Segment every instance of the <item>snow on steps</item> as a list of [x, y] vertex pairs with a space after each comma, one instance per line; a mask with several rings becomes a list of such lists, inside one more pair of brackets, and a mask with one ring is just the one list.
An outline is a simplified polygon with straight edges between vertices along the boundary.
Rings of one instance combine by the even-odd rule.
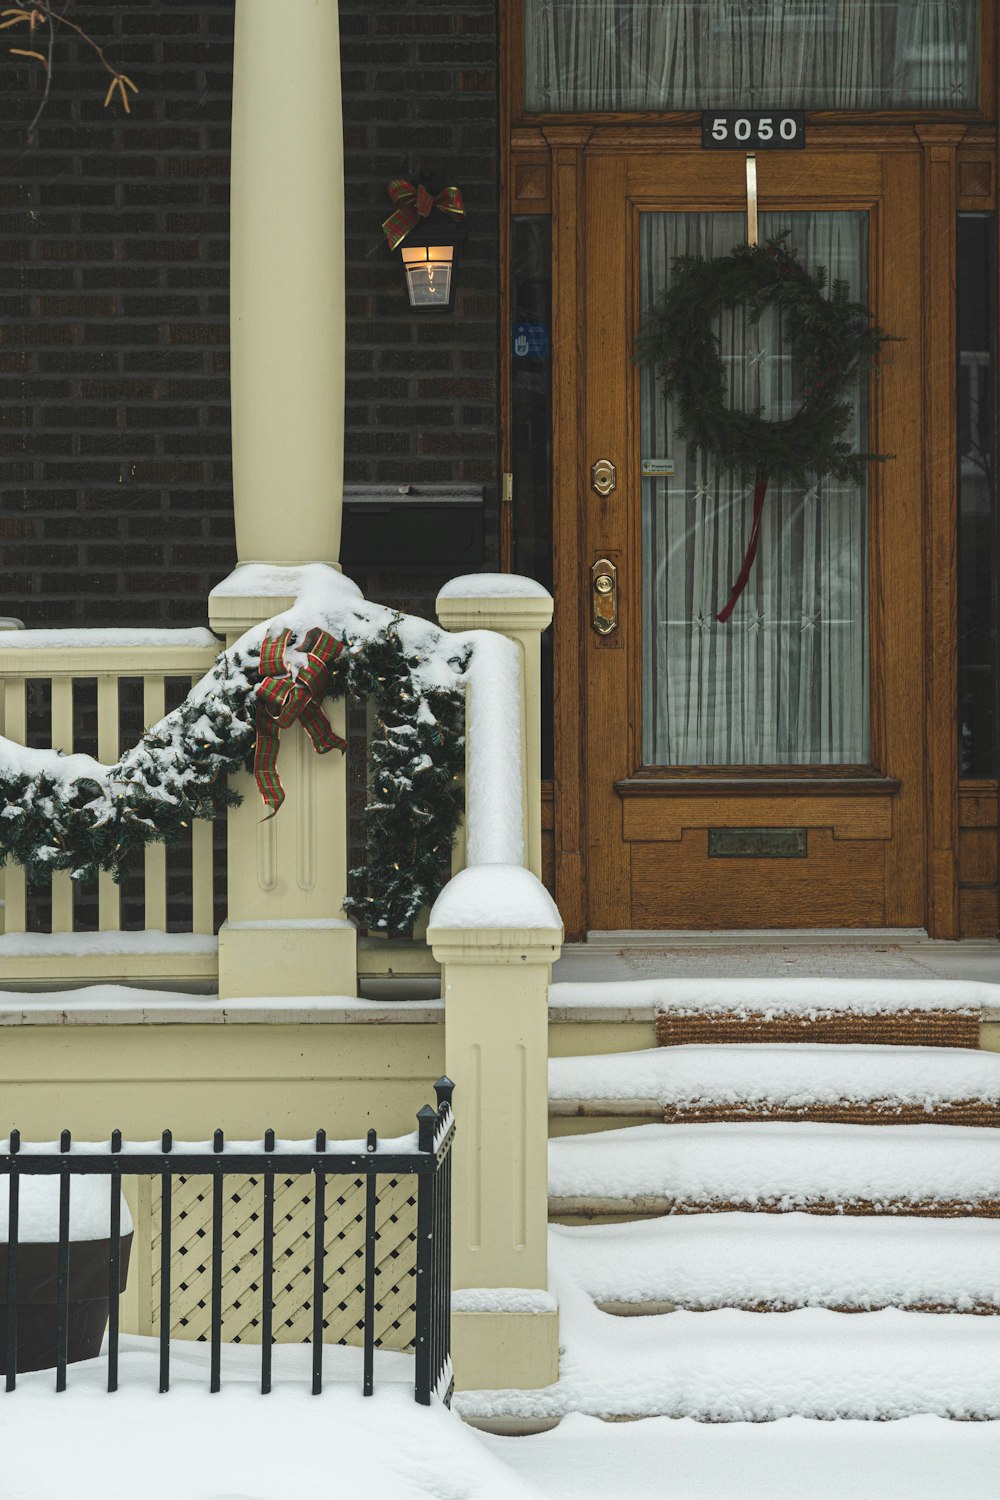
[[1000, 1419], [1000, 1319], [949, 1314], [935, 1315], [892, 1309], [846, 1315], [816, 1307], [781, 1313], [739, 1311], [673, 1312], [662, 1317], [614, 1318], [598, 1311], [578, 1289], [560, 1284], [562, 1359], [558, 1384], [543, 1389], [465, 1392], [455, 1396], [455, 1408], [464, 1417], [534, 1419], [560, 1417], [571, 1411], [611, 1419], [655, 1416], [692, 1417], [705, 1422], [768, 1422], [792, 1416], [828, 1419], [896, 1420], [920, 1414], [967, 1420]]
[[554, 984], [550, 990], [550, 1010], [561, 1019], [645, 1010], [656, 1019], [658, 1045], [760, 1041], [856, 1043], [977, 1047], [982, 1012], [1000, 1006], [1000, 986], [964, 981], [863, 980], [847, 979], [661, 979], [621, 983], [593, 982]]
[[950, 1123], [965, 1125], [1000, 1125], [1000, 1054], [955, 1048], [750, 1043], [746, 1045], [687, 1045], [605, 1055], [552, 1058], [549, 1065], [550, 1115], [626, 1116], [674, 1120], [825, 1120], [833, 1122]]
[[779, 1215], [738, 1213], [670, 1216], [638, 1223], [551, 1227], [552, 1261], [605, 1311], [640, 1312], [678, 1308], [697, 1310], [732, 1307], [778, 1311], [807, 1306], [856, 1311], [892, 1306], [939, 1311], [1000, 1314], [1000, 1221], [981, 1219], [942, 1220], [899, 1217], [824, 1217], [793, 1212]]
[[993, 1129], [952, 1125], [853, 1125], [759, 1121], [747, 1124], [653, 1124], [555, 1139], [549, 1142], [550, 1213], [554, 1217], [618, 1217], [733, 1210], [859, 1214], [894, 1213], [957, 1217], [968, 1215], [1000, 1217], [1000, 1133]]

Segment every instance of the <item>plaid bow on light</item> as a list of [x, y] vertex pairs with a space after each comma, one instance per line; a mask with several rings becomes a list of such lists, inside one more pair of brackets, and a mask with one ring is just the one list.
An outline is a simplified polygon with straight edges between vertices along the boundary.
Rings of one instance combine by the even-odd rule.
[[395, 251], [410, 231], [435, 208], [457, 219], [464, 218], [465, 210], [461, 191], [455, 186], [448, 187], [433, 196], [423, 184], [416, 187], [404, 179], [396, 179], [389, 183], [388, 196], [399, 206], [382, 224], [390, 250]]
[[287, 630], [277, 637], [265, 639], [261, 647], [260, 670], [262, 679], [257, 696], [257, 734], [254, 764], [254, 776], [264, 802], [270, 809], [268, 817], [273, 816], [283, 803], [285, 795], [276, 769], [281, 729], [299, 720], [318, 754], [324, 754], [336, 747], [346, 752], [346, 742], [335, 734], [320, 705], [330, 688], [332, 675], [331, 666], [343, 649], [343, 644], [318, 627], [306, 635], [301, 649], [307, 658], [294, 675], [285, 665], [284, 654], [294, 632]]

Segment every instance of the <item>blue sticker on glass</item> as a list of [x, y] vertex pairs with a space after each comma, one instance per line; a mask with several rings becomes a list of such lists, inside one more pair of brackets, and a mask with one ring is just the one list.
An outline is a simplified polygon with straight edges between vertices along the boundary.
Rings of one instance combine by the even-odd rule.
[[513, 352], [515, 357], [522, 358], [545, 359], [549, 358], [549, 331], [547, 325], [535, 323], [519, 323], [514, 325], [513, 336]]

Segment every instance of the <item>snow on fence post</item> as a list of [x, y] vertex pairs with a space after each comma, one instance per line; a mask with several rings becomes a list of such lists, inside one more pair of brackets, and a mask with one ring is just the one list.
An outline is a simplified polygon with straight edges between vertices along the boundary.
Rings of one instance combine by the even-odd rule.
[[558, 1375], [558, 1315], [547, 1281], [548, 989], [563, 934], [559, 913], [540, 881], [539, 724], [540, 715], [539, 636], [551, 617], [552, 599], [530, 580], [482, 577], [457, 579], [438, 596], [439, 619], [453, 629], [490, 625], [510, 637], [518, 648], [483, 629], [467, 637], [474, 647], [468, 678], [467, 864], [444, 889], [432, 909], [427, 937], [441, 967], [446, 1014], [446, 1070], [461, 1092], [463, 1125], [455, 1144], [452, 1350], [458, 1389], [535, 1388], [551, 1384]]
[[526, 857], [524, 863], [536, 877], [541, 878], [541, 634], [552, 624], [553, 600], [547, 590], [533, 580], [513, 574], [482, 574], [457, 577], [446, 584], [437, 597], [437, 617], [443, 628], [453, 632], [482, 629], [496, 632], [516, 642], [521, 655], [521, 723], [523, 828]]
[[[230, 784], [244, 796], [241, 805], [228, 812], [228, 913], [219, 935], [219, 996], [224, 999], [254, 996], [357, 995], [356, 930], [342, 914], [347, 882], [347, 787], [345, 757], [338, 752], [316, 755], [299, 724], [283, 729], [278, 764], [286, 799], [277, 815], [268, 819], [252, 775], [242, 771]], [[231, 645], [249, 628], [292, 606], [297, 594], [297, 569], [240, 566], [209, 594], [209, 614], [212, 627]], [[345, 735], [346, 709], [344, 699], [326, 704], [325, 711], [336, 734]]]

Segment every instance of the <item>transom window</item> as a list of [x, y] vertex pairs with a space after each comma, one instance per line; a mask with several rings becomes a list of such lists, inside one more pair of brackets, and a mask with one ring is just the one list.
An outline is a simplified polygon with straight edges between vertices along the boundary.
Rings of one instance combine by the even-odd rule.
[[524, 0], [525, 60], [525, 107], [529, 112], [684, 111], [706, 108], [779, 106], [825, 110], [972, 109], [979, 104], [979, 0]]

